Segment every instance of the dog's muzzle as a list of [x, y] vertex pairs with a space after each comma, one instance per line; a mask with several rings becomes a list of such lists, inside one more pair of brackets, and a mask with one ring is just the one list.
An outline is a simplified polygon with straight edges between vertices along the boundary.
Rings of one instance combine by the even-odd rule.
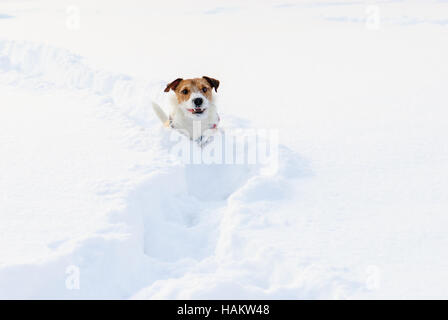
[[193, 99], [194, 108], [190, 109], [187, 110], [193, 114], [201, 114], [206, 110], [202, 108], [202, 106], [204, 101], [202, 98], [198, 97], [198, 98]]

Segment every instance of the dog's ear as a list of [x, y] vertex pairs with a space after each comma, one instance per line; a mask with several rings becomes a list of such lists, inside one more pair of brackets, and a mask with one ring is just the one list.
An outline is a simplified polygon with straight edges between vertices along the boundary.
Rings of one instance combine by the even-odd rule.
[[165, 92], [169, 92], [171, 90], [175, 90], [179, 84], [183, 79], [181, 78], [179, 78], [173, 81], [174, 82], [169, 83], [164, 91]]
[[209, 83], [211, 87], [215, 89], [215, 92], [217, 92], [217, 88], [218, 88], [220, 83], [218, 79], [217, 81], [216, 79], [205, 76], [202, 77]]

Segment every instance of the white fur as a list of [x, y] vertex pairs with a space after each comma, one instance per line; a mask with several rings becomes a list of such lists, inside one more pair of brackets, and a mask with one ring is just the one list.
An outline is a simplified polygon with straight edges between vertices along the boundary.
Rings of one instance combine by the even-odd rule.
[[[216, 106], [205, 97], [199, 93], [192, 93], [189, 100], [180, 104], [179, 104], [175, 95], [171, 96], [169, 100], [170, 110], [171, 108], [170, 116], [174, 129], [178, 130], [188, 136], [193, 140], [197, 140], [206, 141], [202, 138], [207, 138], [217, 130], [215, 129], [210, 130], [214, 124], [218, 125], [219, 119]], [[198, 97], [202, 97], [204, 101], [201, 107], [204, 111], [202, 114], [192, 114], [188, 109], [193, 109], [193, 99]], [[153, 102], [153, 108], [156, 114], [163, 123], [167, 122], [168, 118], [159, 106]]]
[[155, 113], [162, 123], [166, 123], [169, 120], [167, 115], [165, 113], [161, 108], [160, 106], [153, 102], [152, 101], [152, 106]]

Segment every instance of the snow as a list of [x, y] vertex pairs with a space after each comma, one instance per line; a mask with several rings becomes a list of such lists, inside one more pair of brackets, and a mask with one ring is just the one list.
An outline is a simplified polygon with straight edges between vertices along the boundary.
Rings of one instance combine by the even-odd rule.
[[[443, 1], [378, 1], [367, 4], [349, 1], [169, 1], [35, 1], [0, 1], [0, 258], [0, 298], [119, 299], [199, 299], [446, 298], [448, 256], [447, 252], [448, 164], [446, 77], [448, 3]], [[221, 80], [217, 103], [225, 134], [258, 130], [279, 134], [278, 157], [258, 164], [192, 164], [173, 156], [172, 149], [182, 140], [194, 152], [202, 152], [181, 136], [162, 128], [151, 107], [151, 100], [165, 106], [164, 85], [176, 77], [209, 75]], [[366, 14], [379, 13], [379, 25], [366, 25]]]

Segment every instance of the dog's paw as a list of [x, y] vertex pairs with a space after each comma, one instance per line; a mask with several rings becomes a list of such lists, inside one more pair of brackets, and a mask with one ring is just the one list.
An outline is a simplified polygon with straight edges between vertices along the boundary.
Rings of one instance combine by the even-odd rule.
[[214, 137], [212, 136], [201, 136], [194, 141], [202, 148], [209, 144], [210, 143], [214, 140]]

